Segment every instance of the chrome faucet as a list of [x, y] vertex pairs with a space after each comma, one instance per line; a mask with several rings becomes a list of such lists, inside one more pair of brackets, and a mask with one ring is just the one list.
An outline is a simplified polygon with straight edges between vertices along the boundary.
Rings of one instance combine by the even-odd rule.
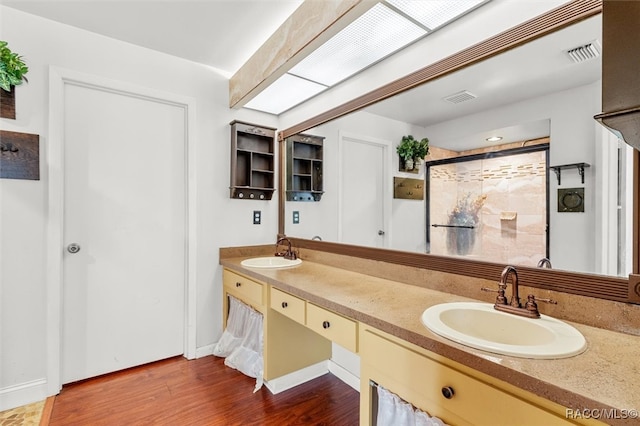
[[[527, 301], [523, 307], [520, 301], [519, 294], [519, 287], [518, 276], [516, 268], [512, 266], [506, 266], [501, 273], [501, 277], [497, 290], [485, 288], [481, 288], [482, 291], [498, 292], [494, 306], [496, 310], [530, 318], [540, 318], [540, 314], [537, 305], [536, 300], [557, 305], [556, 301], [549, 299], [536, 299], [532, 293], [527, 296]], [[508, 283], [509, 277], [512, 277], [512, 296], [508, 304], [507, 299], [505, 294]]]
[[[291, 241], [286, 237], [282, 237], [277, 240], [276, 245], [276, 251], [275, 256], [280, 256], [286, 259], [291, 260], [295, 260], [298, 256], [297, 251], [293, 250]], [[278, 246], [282, 243], [287, 243], [287, 249], [283, 252], [278, 251]]]
[[551, 261], [547, 258], [546, 257], [541, 259], [540, 260], [537, 265], [537, 267], [543, 268], [544, 267], [551, 269], [552, 267]]

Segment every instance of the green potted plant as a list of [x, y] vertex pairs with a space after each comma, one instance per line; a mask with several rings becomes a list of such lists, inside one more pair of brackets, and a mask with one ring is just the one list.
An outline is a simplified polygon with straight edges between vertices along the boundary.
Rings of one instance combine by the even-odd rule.
[[420, 140], [415, 139], [412, 135], [407, 135], [402, 137], [400, 144], [397, 147], [397, 152], [404, 162], [404, 166], [405, 170], [413, 170], [415, 165], [416, 165], [425, 158], [429, 151], [429, 141], [427, 137]]
[[13, 52], [7, 47], [8, 43], [0, 40], [0, 88], [6, 92], [10, 92], [12, 87], [22, 84], [23, 81], [27, 81], [25, 75], [28, 71], [28, 68], [19, 55]]

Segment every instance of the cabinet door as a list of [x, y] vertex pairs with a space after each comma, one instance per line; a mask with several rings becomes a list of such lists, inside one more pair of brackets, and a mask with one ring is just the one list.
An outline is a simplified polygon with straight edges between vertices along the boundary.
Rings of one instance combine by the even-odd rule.
[[324, 337], [344, 347], [352, 352], [357, 353], [357, 322], [325, 309], [307, 302], [307, 310], [306, 323], [308, 327]]

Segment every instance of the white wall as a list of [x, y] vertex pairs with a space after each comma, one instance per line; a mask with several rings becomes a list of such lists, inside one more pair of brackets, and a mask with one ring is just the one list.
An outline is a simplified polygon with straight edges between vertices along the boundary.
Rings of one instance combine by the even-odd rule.
[[[0, 6], [0, 39], [8, 42], [11, 49], [23, 56], [30, 69], [28, 76], [29, 82], [16, 89], [17, 120], [0, 119], [1, 130], [40, 134], [41, 179], [37, 181], [0, 179], [0, 410], [28, 402], [15, 399], [15, 395], [28, 395], [28, 388], [41, 382], [46, 376], [46, 316], [47, 296], [45, 264], [47, 195], [48, 187], [47, 159], [48, 129], [48, 70], [51, 65], [194, 98], [196, 106], [195, 144], [197, 152], [196, 176], [198, 205], [197, 212], [197, 347], [204, 347], [216, 341], [222, 329], [221, 299], [222, 289], [221, 269], [218, 263], [218, 247], [275, 242], [277, 230], [277, 198], [270, 201], [234, 200], [229, 198], [229, 167], [230, 149], [229, 122], [236, 119], [277, 127], [277, 118], [248, 110], [235, 111], [228, 108], [228, 80], [208, 67], [111, 39]], [[263, 210], [262, 225], [252, 225], [252, 210]]]

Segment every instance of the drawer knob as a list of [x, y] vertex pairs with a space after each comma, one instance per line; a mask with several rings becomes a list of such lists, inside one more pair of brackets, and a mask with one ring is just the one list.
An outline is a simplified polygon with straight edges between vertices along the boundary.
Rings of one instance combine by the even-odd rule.
[[328, 329], [330, 326], [330, 322], [328, 321], [323, 321], [322, 325], [324, 329]]
[[442, 387], [441, 391], [443, 396], [447, 399], [451, 399], [454, 395], [454, 393], [455, 393], [453, 388], [449, 386], [444, 386], [446, 387]]
[[282, 308], [287, 308], [288, 304], [288, 303], [283, 301], [281, 304]]
[[236, 282], [235, 286], [236, 284], [236, 287], [240, 287], [241, 286], [241, 282]]

